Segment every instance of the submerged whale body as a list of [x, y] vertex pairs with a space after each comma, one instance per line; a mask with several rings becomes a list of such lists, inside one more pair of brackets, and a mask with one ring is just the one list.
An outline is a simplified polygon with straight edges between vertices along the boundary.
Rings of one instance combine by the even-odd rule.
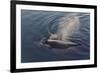
[[79, 17], [74, 15], [75, 16], [68, 16], [70, 17], [66, 16], [65, 16], [61, 18], [60, 18], [59, 22], [60, 21], [58, 24], [58, 28], [56, 32], [57, 33], [52, 34], [52, 32], [47, 40], [45, 40], [44, 44], [48, 45], [49, 47], [56, 48], [62, 48], [60, 49], [65, 48], [66, 48], [78, 45], [78, 44], [69, 40], [69, 39], [73, 39], [70, 37], [73, 36], [74, 32], [75, 32], [79, 29], [80, 25], [79, 21]]

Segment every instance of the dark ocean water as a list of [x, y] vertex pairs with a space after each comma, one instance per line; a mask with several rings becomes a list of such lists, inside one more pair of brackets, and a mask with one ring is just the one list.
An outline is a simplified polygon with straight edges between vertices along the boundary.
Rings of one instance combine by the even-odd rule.
[[[53, 61], [74, 60], [85, 60], [90, 58], [90, 17], [89, 13], [80, 13], [76, 12], [78, 13], [72, 12], [60, 12], [48, 11], [44, 11], [28, 10], [21, 10], [21, 61], [22, 63], [31, 62], [38, 62]], [[48, 31], [52, 33], [55, 33], [57, 29], [57, 23], [58, 25], [60, 21], [58, 20], [66, 15], [75, 15], [73, 14], [77, 14], [77, 15], [79, 18], [80, 23], [80, 27], [78, 31], [74, 33], [74, 35], [72, 37], [72, 42], [79, 44], [78, 46], [70, 47], [66, 49], [49, 48], [45, 47], [41, 47], [39, 44], [39, 43], [44, 37], [46, 38], [50, 36], [48, 32]]]

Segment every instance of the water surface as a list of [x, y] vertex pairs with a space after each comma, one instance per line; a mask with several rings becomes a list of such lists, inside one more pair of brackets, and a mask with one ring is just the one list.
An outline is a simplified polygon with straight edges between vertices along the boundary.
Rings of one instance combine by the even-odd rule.
[[[46, 11], [30, 10], [21, 10], [21, 61], [22, 63], [33, 62], [38, 62], [53, 61], [76, 60], [85, 60], [90, 59], [90, 14], [88, 13], [84, 13], [76, 12], [78, 13], [72, 12], [62, 12], [50, 11]], [[66, 49], [49, 48], [45, 47], [41, 47], [39, 44], [39, 43], [44, 37], [46, 38], [50, 37], [50, 34], [51, 33], [55, 33], [57, 32], [57, 28], [59, 24], [61, 21], [60, 19], [66, 16], [66, 19], [68, 15], [69, 17], [69, 15], [73, 16], [75, 15], [79, 17], [79, 20], [80, 24], [79, 29], [75, 32], [74, 32], [73, 36], [70, 37], [73, 38], [71, 41], [80, 45], [76, 46], [70, 47]], [[51, 32], [49, 33], [47, 32]]]

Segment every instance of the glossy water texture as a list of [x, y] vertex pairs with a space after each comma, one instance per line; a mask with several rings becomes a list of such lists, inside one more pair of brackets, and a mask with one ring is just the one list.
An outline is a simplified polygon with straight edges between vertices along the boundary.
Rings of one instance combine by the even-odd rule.
[[[89, 13], [71, 12], [65, 12], [49, 11], [45, 11], [27, 10], [21, 10], [21, 61], [22, 63], [33, 62], [38, 62], [53, 61], [76, 60], [85, 60], [90, 59], [90, 15]], [[70, 47], [61, 48], [60, 49], [58, 45], [56, 48], [51, 46], [47, 44], [48, 45], [43, 44], [44, 41], [43, 40], [45, 37], [45, 40], [52, 39], [62, 40], [68, 43], [69, 42], [71, 42], [71, 44], [66, 44]], [[72, 43], [76, 44], [78, 45], [73, 45]], [[46, 47], [49, 46], [51, 47]], [[42, 47], [41, 45], [42, 44]]]

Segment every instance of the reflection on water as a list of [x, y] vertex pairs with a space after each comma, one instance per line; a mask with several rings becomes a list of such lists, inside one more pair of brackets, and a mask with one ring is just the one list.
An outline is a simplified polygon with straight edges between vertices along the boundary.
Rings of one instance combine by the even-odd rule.
[[[63, 12], [45, 11], [27, 10], [21, 10], [21, 44], [21, 61], [24, 62], [38, 62], [49, 61], [74, 60], [78, 60], [89, 59], [90, 57], [90, 17], [89, 13], [83, 13], [67, 12]], [[50, 40], [60, 40], [60, 47], [58, 41], [55, 43], [56, 42], [52, 42], [58, 46], [54, 47], [56, 46], [51, 46], [52, 43], [50, 42], [48, 44], [44, 44], [46, 40], [47, 41]], [[62, 48], [62, 44], [63, 46], [65, 48]], [[78, 45], [73, 45], [73, 44], [77, 44]], [[60, 48], [60, 49], [57, 48], [61, 47]], [[65, 46], [67, 45], [68, 47]], [[42, 47], [41, 45], [42, 43]]]

